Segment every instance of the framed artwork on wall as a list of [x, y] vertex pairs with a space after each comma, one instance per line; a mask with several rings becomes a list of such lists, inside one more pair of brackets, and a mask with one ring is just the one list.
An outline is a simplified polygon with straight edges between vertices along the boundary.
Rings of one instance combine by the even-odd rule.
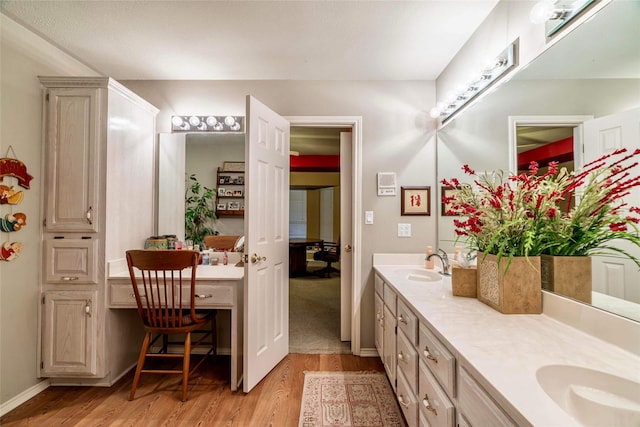
[[446, 201], [454, 196], [458, 190], [452, 187], [448, 186], [441, 186], [441, 216], [457, 216], [455, 213], [451, 212], [451, 204]]
[[401, 215], [405, 216], [409, 215], [430, 216], [430, 186], [413, 186], [411, 187], [401, 187]]
[[245, 162], [234, 162], [224, 161], [223, 164], [222, 170], [225, 172], [244, 172], [245, 170]]

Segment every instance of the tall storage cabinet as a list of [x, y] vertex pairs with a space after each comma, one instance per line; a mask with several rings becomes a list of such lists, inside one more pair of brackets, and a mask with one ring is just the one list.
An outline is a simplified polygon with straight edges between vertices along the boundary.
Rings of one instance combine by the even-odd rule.
[[107, 310], [107, 263], [123, 259], [126, 249], [142, 248], [146, 238], [154, 233], [155, 127], [156, 108], [111, 78], [40, 77], [44, 92], [44, 186], [42, 243], [41, 306], [41, 376], [51, 377], [53, 383], [94, 384], [111, 384], [135, 363], [139, 347], [140, 323], [134, 310]]

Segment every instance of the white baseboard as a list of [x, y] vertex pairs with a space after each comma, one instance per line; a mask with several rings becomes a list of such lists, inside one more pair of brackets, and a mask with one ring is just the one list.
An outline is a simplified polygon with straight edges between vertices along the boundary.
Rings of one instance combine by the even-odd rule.
[[48, 379], [40, 382], [29, 388], [6, 402], [2, 403], [0, 406], [0, 416], [3, 416], [7, 413], [16, 408], [27, 401], [32, 398], [46, 389], [50, 386], [50, 382]]
[[360, 357], [379, 357], [379, 355], [376, 349], [377, 348], [361, 348], [360, 355]]

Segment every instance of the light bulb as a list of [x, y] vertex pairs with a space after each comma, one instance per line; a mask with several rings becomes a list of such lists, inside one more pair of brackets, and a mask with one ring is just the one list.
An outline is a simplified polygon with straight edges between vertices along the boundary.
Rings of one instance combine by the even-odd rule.
[[432, 107], [429, 113], [429, 114], [431, 118], [435, 118], [434, 119], [439, 117], [441, 113], [440, 114], [440, 109], [436, 107]]
[[189, 119], [189, 124], [195, 127], [196, 125], [197, 127], [200, 123], [200, 119], [196, 116], [191, 116]]
[[240, 130], [240, 123], [236, 122], [230, 127], [231, 130], [236, 131]]
[[541, 24], [545, 22], [550, 19], [553, 15], [554, 11], [554, 0], [541, 0], [533, 6], [530, 12], [529, 18], [532, 23], [537, 24]]
[[225, 125], [229, 127], [233, 126], [236, 122], [235, 118], [231, 116], [226, 116], [224, 120]]
[[217, 124], [217, 120], [216, 117], [212, 116], [208, 116], [206, 119], [206, 124], [211, 127], [213, 127]]
[[213, 129], [217, 131], [220, 131], [224, 130], [224, 127], [222, 123], [221, 122], [217, 122], [213, 127]]
[[183, 122], [183, 121], [182, 117], [178, 116], [173, 116], [172, 119], [172, 123], [175, 127], [179, 127], [182, 126]]

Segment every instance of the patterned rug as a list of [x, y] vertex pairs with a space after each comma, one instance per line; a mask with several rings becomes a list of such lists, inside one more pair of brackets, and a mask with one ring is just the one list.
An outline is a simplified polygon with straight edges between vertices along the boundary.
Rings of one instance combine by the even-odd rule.
[[305, 372], [305, 377], [299, 422], [299, 427], [323, 427], [327, 426], [336, 427], [348, 426], [367, 427], [381, 427], [394, 426], [401, 427], [406, 425], [398, 407], [393, 392], [385, 374], [378, 372]]

